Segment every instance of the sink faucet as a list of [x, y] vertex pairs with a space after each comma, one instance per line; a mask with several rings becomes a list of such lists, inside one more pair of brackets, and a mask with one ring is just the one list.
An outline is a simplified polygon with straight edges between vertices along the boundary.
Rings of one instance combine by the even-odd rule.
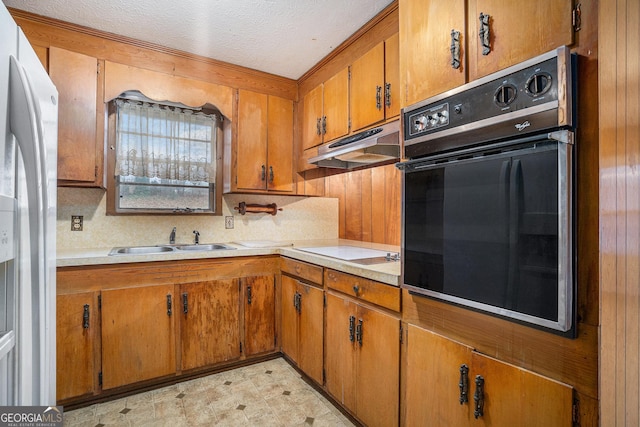
[[173, 228], [170, 234], [169, 240], [169, 244], [175, 244], [176, 227], [173, 227]]
[[196, 230], [193, 231], [194, 235], [194, 244], [198, 245], [199, 243], [199, 241], [200, 233]]

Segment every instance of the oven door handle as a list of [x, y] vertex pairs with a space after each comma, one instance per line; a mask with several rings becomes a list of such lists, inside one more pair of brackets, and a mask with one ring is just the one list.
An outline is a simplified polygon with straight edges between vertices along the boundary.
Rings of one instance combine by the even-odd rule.
[[507, 303], [505, 308], [514, 309], [518, 308], [513, 306], [517, 300], [514, 294], [518, 288], [519, 256], [518, 258], [519, 244], [520, 222], [521, 218], [523, 201], [523, 192], [522, 163], [520, 159], [513, 159], [511, 169], [509, 175], [509, 199], [508, 242], [509, 246], [508, 251], [508, 276], [505, 299]]

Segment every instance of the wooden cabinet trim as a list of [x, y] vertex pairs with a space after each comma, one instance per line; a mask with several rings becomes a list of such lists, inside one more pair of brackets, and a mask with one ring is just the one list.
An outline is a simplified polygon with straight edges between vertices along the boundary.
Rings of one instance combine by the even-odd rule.
[[323, 282], [323, 267], [285, 257], [281, 257], [280, 269], [284, 273], [304, 280], [322, 286]]
[[359, 300], [367, 301], [396, 312], [400, 312], [401, 304], [400, 297], [401, 295], [400, 288], [349, 274], [330, 269], [325, 269], [324, 278], [325, 283], [328, 288], [341, 292]]

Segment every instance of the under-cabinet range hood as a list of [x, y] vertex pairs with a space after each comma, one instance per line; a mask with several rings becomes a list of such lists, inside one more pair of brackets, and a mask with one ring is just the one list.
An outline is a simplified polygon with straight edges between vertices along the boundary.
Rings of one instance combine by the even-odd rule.
[[309, 163], [314, 164], [320, 167], [350, 169], [393, 160], [398, 160], [400, 156], [399, 127], [399, 119], [395, 121], [351, 135], [342, 139], [319, 146], [318, 155], [309, 159]]

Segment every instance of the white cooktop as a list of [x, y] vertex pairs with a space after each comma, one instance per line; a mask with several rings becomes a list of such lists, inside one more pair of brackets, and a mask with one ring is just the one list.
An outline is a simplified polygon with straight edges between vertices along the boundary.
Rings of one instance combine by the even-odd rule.
[[340, 245], [338, 246], [306, 247], [298, 247], [297, 249], [304, 251], [348, 261], [360, 259], [384, 257], [391, 252], [379, 250], [345, 245]]

